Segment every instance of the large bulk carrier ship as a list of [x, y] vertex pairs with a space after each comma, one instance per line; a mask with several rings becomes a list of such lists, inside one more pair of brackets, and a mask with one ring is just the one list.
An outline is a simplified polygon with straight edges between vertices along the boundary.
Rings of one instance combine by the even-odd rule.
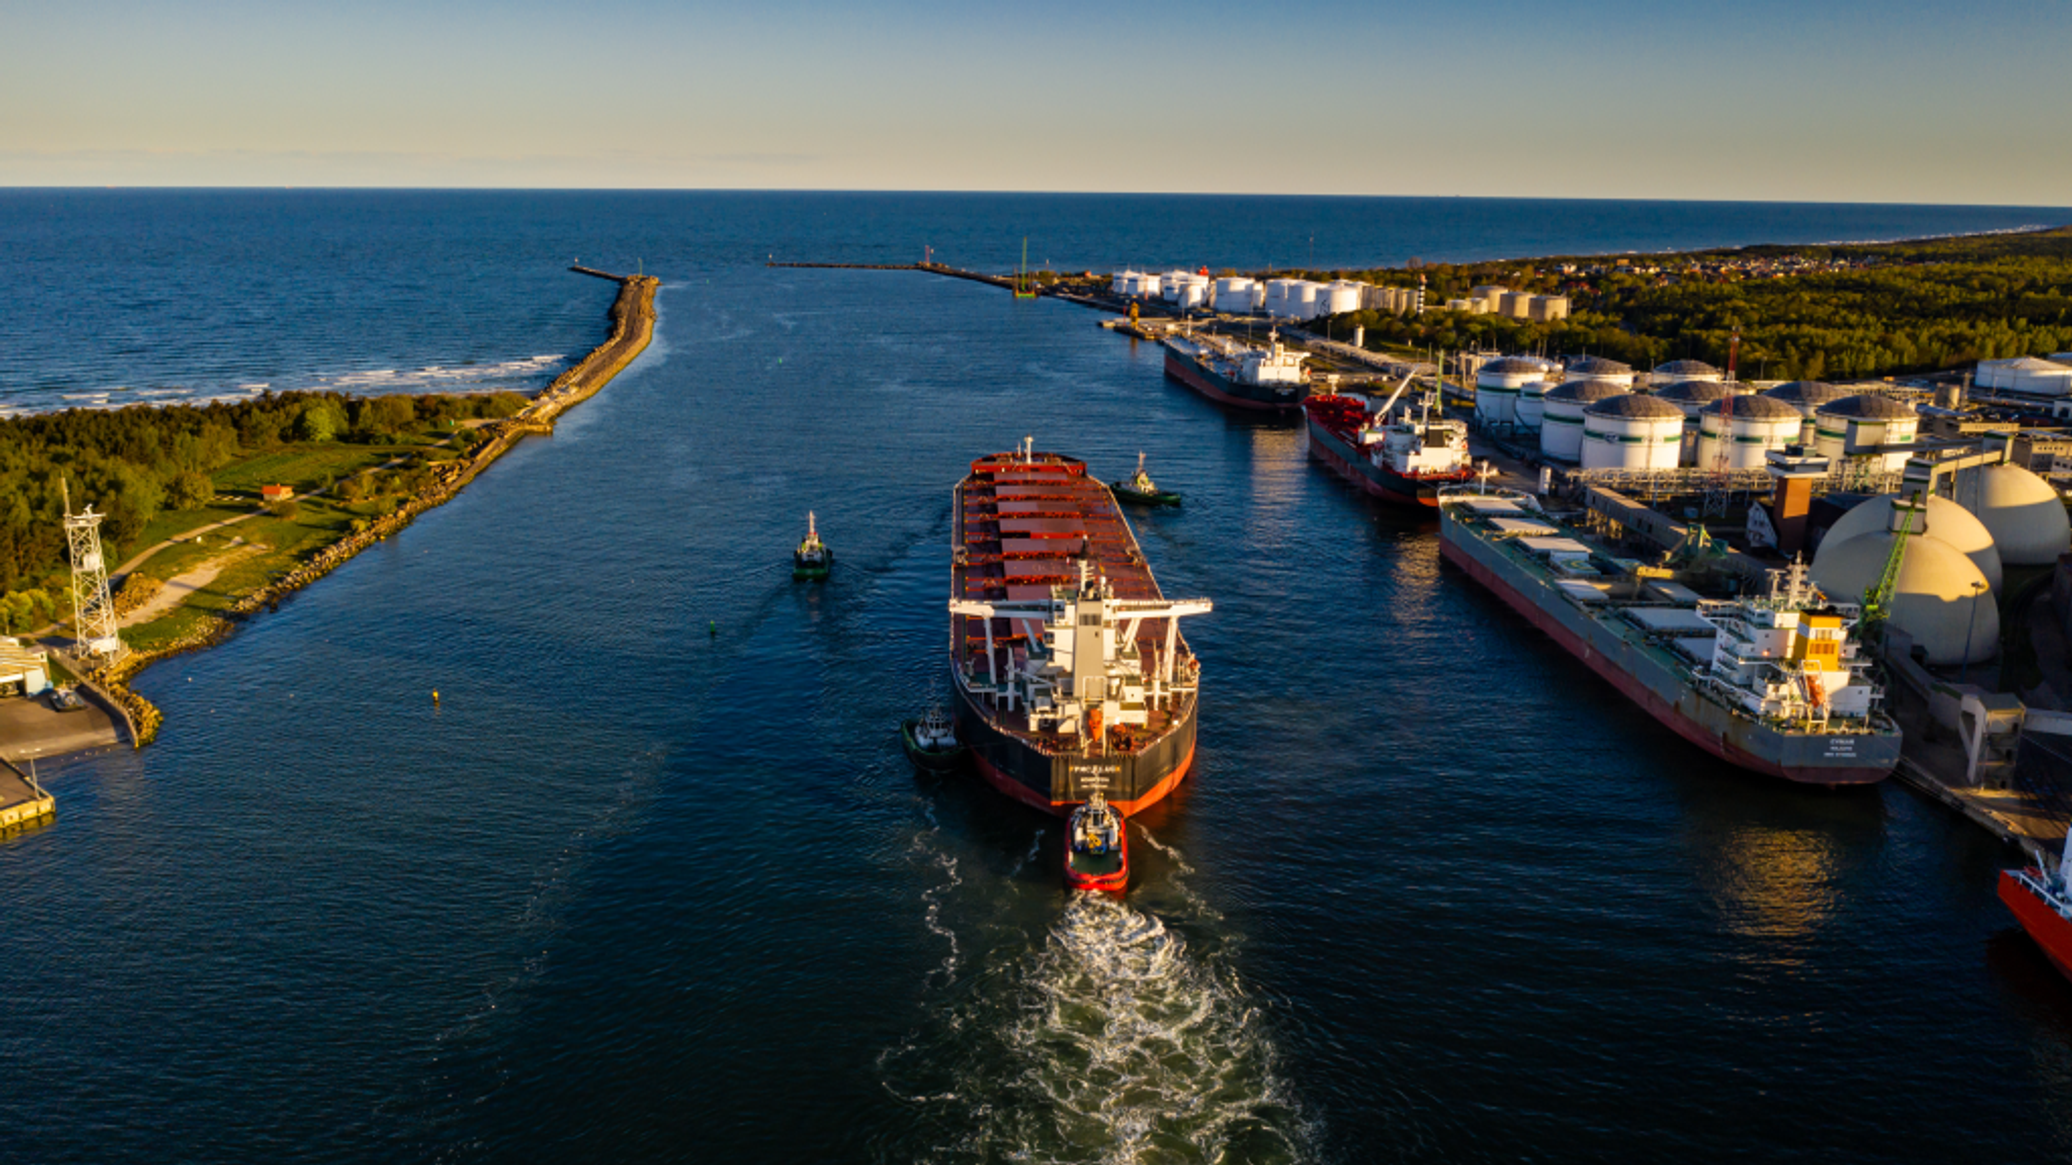
[[1310, 391], [1303, 365], [1305, 354], [1284, 348], [1274, 333], [1267, 348], [1260, 348], [1216, 335], [1172, 336], [1163, 341], [1165, 349], [1164, 373], [1218, 402], [1249, 409], [1284, 412], [1297, 408]]
[[1857, 609], [1828, 601], [1806, 578], [1802, 564], [1771, 573], [1768, 591], [1706, 601], [1688, 583], [1702, 583], [1709, 571], [1676, 571], [1615, 558], [1541, 511], [1530, 494], [1450, 488], [1440, 494], [1442, 553], [1670, 729], [1707, 751], [1739, 767], [1796, 782], [1837, 786], [1875, 782], [1887, 776], [1899, 760], [1901, 732], [1879, 707], [1883, 697], [1853, 636]]
[[1199, 666], [1178, 630], [1179, 618], [1211, 610], [1208, 600], [1166, 601], [1108, 487], [1088, 475], [1083, 461], [1024, 449], [980, 458], [955, 488], [950, 647], [958, 733], [984, 778], [1001, 791], [1036, 808], [1062, 815], [1097, 792], [1122, 813], [1133, 813], [1168, 795], [1191, 766], [1195, 745]]

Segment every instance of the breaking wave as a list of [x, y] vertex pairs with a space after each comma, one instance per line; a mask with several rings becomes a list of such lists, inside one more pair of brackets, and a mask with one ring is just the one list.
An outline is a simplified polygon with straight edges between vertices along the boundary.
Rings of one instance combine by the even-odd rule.
[[1105, 895], [1074, 894], [1038, 946], [989, 953], [958, 994], [918, 1032], [879, 1059], [887, 1091], [912, 1109], [919, 1142], [883, 1147], [882, 1160], [949, 1162], [1007, 1160], [1038, 1163], [1293, 1162], [1312, 1159], [1312, 1130], [1277, 1067], [1277, 1056], [1258, 1009], [1223, 958], [1198, 954], [1181, 934], [1151, 913]]

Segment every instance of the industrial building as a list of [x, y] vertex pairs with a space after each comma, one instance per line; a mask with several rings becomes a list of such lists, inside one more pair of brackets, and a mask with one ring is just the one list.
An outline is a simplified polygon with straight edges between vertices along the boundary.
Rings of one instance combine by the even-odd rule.
[[1977, 366], [1973, 383], [1979, 388], [2042, 396], [2061, 397], [2072, 395], [2072, 364], [2060, 363], [2056, 358], [2018, 357], [2009, 359], [1983, 360]]
[[50, 668], [47, 650], [23, 646], [18, 638], [0, 636], [0, 696], [35, 696], [49, 687]]

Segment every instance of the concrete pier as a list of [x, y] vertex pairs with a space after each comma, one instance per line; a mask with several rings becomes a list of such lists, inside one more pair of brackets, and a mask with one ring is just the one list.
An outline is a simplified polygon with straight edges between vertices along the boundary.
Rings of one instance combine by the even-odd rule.
[[54, 816], [55, 799], [38, 785], [30, 773], [6, 762], [0, 762], [0, 835]]

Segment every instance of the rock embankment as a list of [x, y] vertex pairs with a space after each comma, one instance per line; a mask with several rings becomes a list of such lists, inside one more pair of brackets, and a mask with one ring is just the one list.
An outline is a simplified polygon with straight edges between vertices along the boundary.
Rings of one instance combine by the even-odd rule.
[[127, 681], [157, 660], [221, 643], [234, 631], [234, 623], [275, 605], [288, 594], [318, 580], [360, 552], [400, 531], [422, 512], [445, 502], [526, 435], [551, 433], [556, 417], [600, 390], [646, 348], [652, 339], [657, 278], [642, 275], [619, 277], [621, 288], [609, 312], [610, 331], [606, 339], [513, 417], [498, 421], [480, 430], [489, 436], [466, 458], [427, 465], [427, 483], [385, 515], [320, 550], [296, 568], [237, 600], [229, 609], [230, 619], [210, 618], [189, 635], [148, 652], [133, 652], [89, 677], [105, 695], [128, 715], [135, 744], [140, 747], [154, 738], [163, 716], [158, 709], [129, 688]]

